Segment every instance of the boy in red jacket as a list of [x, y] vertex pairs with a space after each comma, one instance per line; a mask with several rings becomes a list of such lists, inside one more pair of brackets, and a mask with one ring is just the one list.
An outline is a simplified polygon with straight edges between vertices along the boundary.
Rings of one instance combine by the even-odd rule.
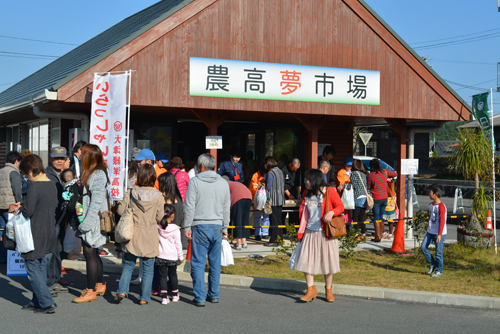
[[[434, 184], [429, 187], [429, 198], [434, 201], [429, 204], [429, 215], [428, 230], [422, 244], [421, 249], [428, 262], [430, 267], [427, 273], [433, 277], [441, 277], [443, 270], [443, 247], [447, 232], [447, 227], [446, 223], [447, 215], [446, 205], [440, 200], [440, 195], [444, 192], [441, 186]], [[428, 249], [431, 242], [434, 242], [436, 249], [436, 257], [434, 258]]]

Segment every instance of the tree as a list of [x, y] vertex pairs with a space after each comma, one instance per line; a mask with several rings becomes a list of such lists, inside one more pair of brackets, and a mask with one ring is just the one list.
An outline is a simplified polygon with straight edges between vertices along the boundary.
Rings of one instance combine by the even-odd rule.
[[491, 183], [493, 182], [492, 175], [492, 151], [491, 142], [485, 132], [481, 130], [471, 130], [465, 129], [458, 131], [458, 145], [453, 148], [454, 156], [450, 157], [453, 168], [458, 174], [462, 174], [466, 180], [475, 180], [475, 187], [472, 208], [471, 207], [472, 214], [469, 222], [469, 226], [479, 231], [483, 230], [482, 226], [479, 221], [478, 214], [484, 218], [489, 204], [488, 198], [490, 198], [485, 192], [483, 187], [480, 188], [480, 181]]

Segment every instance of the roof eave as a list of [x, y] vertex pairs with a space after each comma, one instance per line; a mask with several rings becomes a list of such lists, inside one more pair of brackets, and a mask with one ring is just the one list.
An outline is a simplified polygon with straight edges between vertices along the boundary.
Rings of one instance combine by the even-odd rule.
[[17, 110], [34, 105], [36, 103], [44, 103], [57, 100], [57, 91], [50, 91], [47, 89], [43, 89], [43, 90], [25, 97], [15, 100], [7, 104], [0, 106], [0, 114], [4, 114], [13, 111]]
[[63, 79], [56, 83], [52, 88], [56, 90], [80, 75], [109, 56], [117, 51], [127, 44], [134, 40], [161, 22], [169, 17], [176, 12], [189, 4], [195, 0], [186, 0], [171, 9], [144, 27], [123, 40], [111, 48], [94, 59], [67, 76]]

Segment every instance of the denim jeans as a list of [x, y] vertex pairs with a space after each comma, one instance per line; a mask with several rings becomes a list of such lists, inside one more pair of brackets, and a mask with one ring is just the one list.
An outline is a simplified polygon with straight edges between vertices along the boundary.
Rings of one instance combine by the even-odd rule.
[[[134, 269], [136, 265], [137, 256], [124, 251], [122, 261], [123, 267], [122, 272], [119, 283], [117, 294], [123, 293], [128, 296], [129, 292], [129, 287]], [[149, 302], [151, 298], [152, 283], [154, 272], [154, 266], [155, 258], [147, 258], [143, 257], [143, 276], [141, 286], [141, 293], [139, 298], [141, 301], [145, 301]]]
[[255, 236], [267, 236], [269, 233], [269, 228], [261, 228], [259, 227], [263, 225], [265, 226], [269, 226], [269, 215], [268, 215], [263, 212], [259, 211], [255, 211], [254, 213], [253, 211], [254, 218]]
[[[5, 209], [0, 210], [0, 229], [5, 229], [5, 227], [8, 221], [8, 211], [7, 209]], [[1, 243], [0, 244], [0, 263], [5, 263], [7, 260], [7, 250], [4, 248], [3, 247]], [[1, 234], [4, 231], [0, 231], [0, 236]]]
[[[430, 265], [434, 265], [436, 267], [436, 271], [442, 273], [443, 269], [443, 248], [446, 235], [442, 235], [440, 243], [436, 243], [438, 235], [427, 233], [426, 234], [422, 243], [421, 248], [422, 251], [427, 260]], [[432, 241], [435, 245], [436, 249], [436, 256], [434, 259], [428, 248]]]
[[191, 260], [191, 275], [193, 282], [193, 290], [196, 302], [205, 302], [207, 297], [207, 292], [205, 288], [204, 276], [207, 254], [210, 269], [208, 275], [208, 298], [219, 298], [219, 287], [221, 264], [221, 248], [222, 234], [221, 232], [222, 226], [213, 224], [205, 224], [203, 225], [197, 225], [192, 227]]
[[49, 254], [47, 265], [47, 286], [50, 288], [61, 279], [62, 269], [62, 264], [61, 253], [63, 249], [63, 243], [65, 234], [65, 230], [62, 229], [60, 223], [55, 225], [57, 241], [56, 250], [54, 254]]
[[378, 200], [374, 201], [373, 212], [374, 221], [382, 220], [383, 218], [383, 214], [385, 213], [385, 209], [387, 205], [387, 199], [381, 199], [383, 200]]
[[52, 297], [48, 287], [46, 283], [47, 275], [47, 265], [49, 254], [46, 254], [43, 258], [35, 260], [28, 261], [27, 259], [25, 262], [25, 268], [27, 272], [28, 278], [31, 284], [33, 292], [33, 297], [30, 303], [36, 308], [47, 308], [55, 303]]

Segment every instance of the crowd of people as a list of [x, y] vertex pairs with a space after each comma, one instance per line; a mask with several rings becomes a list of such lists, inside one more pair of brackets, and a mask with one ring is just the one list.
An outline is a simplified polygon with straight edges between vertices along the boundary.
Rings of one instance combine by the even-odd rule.
[[[108, 237], [101, 229], [101, 213], [114, 211], [116, 222], [129, 208], [133, 213], [134, 236], [131, 240], [117, 245], [118, 255], [122, 259], [123, 269], [114, 299], [118, 303], [129, 296], [129, 285], [141, 285], [140, 305], [149, 304], [152, 295], [161, 296], [162, 304], [179, 301], [177, 266], [184, 261], [183, 251], [190, 245], [194, 299], [193, 304], [202, 308], [206, 301], [217, 303], [219, 299], [219, 287], [221, 259], [221, 239], [228, 239], [228, 225], [234, 225], [232, 232], [234, 251], [248, 248], [247, 240], [250, 236], [249, 219], [253, 213], [256, 242], [263, 241], [265, 246], [278, 247], [278, 238], [284, 238], [286, 230], [276, 227], [284, 224], [287, 216], [289, 224], [300, 225], [298, 236], [302, 243], [296, 269], [304, 273], [308, 288], [304, 301], [314, 300], [318, 296], [313, 280], [315, 274], [325, 275], [327, 301], [334, 301], [331, 285], [333, 274], [340, 271], [337, 238], [327, 238], [323, 232], [327, 223], [337, 216], [343, 216], [348, 228], [354, 220], [362, 240], [366, 239], [365, 211], [369, 194], [374, 200], [374, 219], [379, 220], [391, 213], [387, 204], [391, 189], [390, 180], [397, 176], [395, 172], [381, 169], [378, 159], [370, 161], [370, 174], [365, 170], [362, 161], [346, 157], [343, 168], [336, 173], [333, 161], [335, 150], [332, 146], [325, 147], [318, 161], [318, 168], [302, 173], [300, 159], [294, 158], [282, 165], [272, 156], [266, 157], [260, 165], [251, 159], [251, 155], [245, 153], [246, 169], [241, 162], [241, 153], [235, 149], [231, 150], [229, 160], [223, 161], [217, 170], [215, 158], [209, 154], [200, 155], [194, 167], [187, 172], [180, 156], [169, 159], [162, 153], [154, 153], [149, 149], [133, 149], [133, 158], [128, 167], [126, 192], [122, 201], [111, 203], [109, 199], [107, 166], [99, 146], [79, 141], [69, 155], [64, 147], [54, 147], [50, 152], [50, 164], [45, 168], [41, 158], [34, 154], [13, 152], [8, 153], [6, 165], [0, 172], [0, 229], [6, 225], [9, 213], [20, 213], [31, 220], [35, 250], [22, 255], [33, 291], [33, 298], [23, 309], [43, 313], [54, 313], [57, 307], [54, 298], [60, 293], [68, 291], [68, 283], [62, 279], [62, 259], [69, 257], [63, 246], [67, 230], [71, 229], [78, 240], [78, 257], [81, 249], [86, 262], [86, 286], [73, 303], [88, 303], [107, 293], [108, 288], [104, 279], [101, 256]], [[354, 210], [345, 210], [341, 197], [347, 187], [353, 187], [355, 206]], [[256, 210], [254, 200], [256, 193], [264, 190], [267, 200], [264, 210]], [[140, 259], [139, 276], [135, 281], [131, 279], [138, 258]], [[208, 287], [206, 292], [204, 274], [207, 257], [209, 262]], [[283, 211], [284, 204], [294, 204], [299, 210]], [[6, 261], [6, 251], [0, 245], [0, 261]], [[392, 237], [391, 225], [389, 232], [375, 238]]]

